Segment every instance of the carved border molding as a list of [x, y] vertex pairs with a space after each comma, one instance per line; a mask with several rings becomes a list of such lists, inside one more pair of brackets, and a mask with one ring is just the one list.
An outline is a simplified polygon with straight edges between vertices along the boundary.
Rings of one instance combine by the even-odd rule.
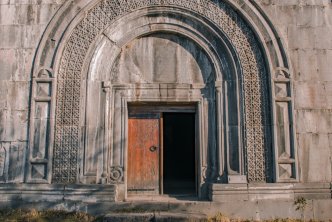
[[[242, 95], [244, 119], [244, 146], [247, 152], [248, 166], [247, 173], [250, 181], [264, 181], [269, 168], [264, 169], [268, 162], [274, 162], [274, 180], [277, 182], [298, 181], [296, 143], [294, 128], [284, 131], [289, 133], [289, 141], [279, 140], [278, 128], [282, 129], [288, 121], [293, 125], [292, 79], [291, 81], [292, 69], [282, 39], [268, 17], [255, 1], [225, 0], [149, 0], [145, 1], [133, 0], [78, 0], [65, 2], [55, 15], [48, 25], [40, 42], [33, 65], [31, 110], [30, 121], [29, 158], [26, 176], [26, 182], [39, 183], [51, 183], [53, 178], [53, 183], [76, 183], [78, 178], [78, 152], [81, 152], [80, 129], [79, 120], [81, 119], [80, 108], [81, 80], [84, 61], [89, 50], [103, 30], [117, 19], [132, 12], [152, 7], [167, 7], [178, 12], [185, 11], [195, 14], [203, 20], [207, 20], [221, 29], [237, 51], [242, 67]], [[285, 82], [289, 90], [287, 97], [281, 99], [288, 101], [289, 110], [280, 107], [278, 103], [284, 105], [277, 96], [280, 81]], [[272, 146], [275, 154], [273, 160], [267, 159], [265, 148], [270, 147], [264, 135], [274, 135]], [[44, 87], [44, 82], [49, 83], [51, 91], [48, 98], [41, 98], [38, 91], [39, 87]], [[267, 76], [267, 73], [277, 73], [279, 69], [287, 70], [289, 75], [287, 81], [278, 77]], [[290, 118], [279, 121], [276, 117], [277, 112], [282, 111]], [[42, 69], [51, 71], [51, 75], [40, 77], [40, 73]], [[264, 87], [267, 91], [270, 83], [272, 95], [262, 94]], [[271, 133], [265, 126], [270, 123], [274, 124]], [[40, 111], [49, 111], [46, 116], [39, 117]], [[291, 155], [278, 156], [279, 149], [283, 155], [289, 151]], [[271, 117], [269, 107], [273, 112], [273, 121], [268, 119]], [[285, 164], [291, 164], [291, 168], [287, 168]], [[255, 108], [254, 104], [258, 104], [260, 108]], [[44, 124], [37, 124], [36, 120], [40, 121]], [[47, 140], [43, 133], [47, 131]], [[266, 105], [269, 100], [273, 101]]]
[[265, 149], [265, 145], [266, 141], [264, 129], [268, 122], [267, 111], [266, 82], [266, 71], [264, 65], [264, 60], [258, 44], [254, 34], [250, 29], [234, 10], [222, 2], [218, 6], [210, 1], [206, 0], [150, 0], [146, 1], [126, 0], [110, 1], [101, 1], [90, 10], [86, 14], [84, 18], [76, 27], [73, 31], [67, 43], [62, 56], [61, 61], [58, 78], [56, 118], [55, 133], [55, 142], [53, 164], [53, 182], [60, 183], [75, 183], [77, 176], [78, 155], [80, 144], [80, 127], [79, 123], [80, 117], [80, 100], [82, 72], [83, 63], [89, 47], [100, 33], [104, 29], [117, 18], [126, 14], [145, 7], [165, 6], [174, 7], [179, 7], [196, 13], [210, 20], [218, 26], [229, 38], [238, 53], [241, 62], [243, 75], [242, 78], [243, 85], [244, 115], [244, 133], [245, 147], [247, 158], [247, 172], [249, 181], [265, 181], [266, 177], [265, 160], [266, 162]]

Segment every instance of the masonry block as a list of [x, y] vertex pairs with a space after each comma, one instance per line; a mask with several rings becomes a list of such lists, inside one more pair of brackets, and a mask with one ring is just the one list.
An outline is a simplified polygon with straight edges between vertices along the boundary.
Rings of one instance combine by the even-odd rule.
[[23, 31], [22, 42], [23, 40], [23, 47], [26, 48], [35, 48], [37, 47], [43, 33], [45, 29], [46, 25], [26, 25], [28, 26], [24, 26]]
[[332, 49], [332, 37], [331, 39], [332, 33], [332, 29], [327, 26], [325, 27], [316, 27], [315, 30], [315, 38], [314, 47], [317, 49]]
[[[288, 36], [289, 48], [292, 49], [311, 49], [315, 48], [315, 42], [316, 38], [315, 33], [316, 28], [308, 27], [302, 27], [294, 25], [290, 25], [289, 27], [288, 25]], [[298, 37], [301, 36], [301, 38]]]
[[326, 167], [331, 165], [331, 159], [329, 145], [329, 139], [328, 134], [319, 134], [306, 133], [302, 134], [298, 134], [298, 150], [299, 156], [300, 170], [301, 182], [327, 182], [331, 181], [331, 167]]
[[7, 87], [8, 82], [6, 81], [4, 81], [0, 80], [0, 109], [7, 109], [8, 105], [7, 102], [8, 86]]
[[332, 50], [325, 49], [323, 50], [317, 50], [317, 63], [318, 75], [318, 79], [321, 81], [330, 81], [331, 83], [332, 79], [331, 68], [330, 63], [332, 56]]
[[12, 25], [0, 25], [0, 33], [6, 33], [6, 35], [0, 35], [0, 48], [7, 49], [19, 48], [23, 45], [22, 43], [22, 39], [23, 27]]
[[16, 52], [16, 49], [0, 49], [0, 80], [10, 80], [13, 73], [16, 73], [18, 70], [18, 64], [19, 60], [18, 55]]
[[16, 23], [17, 16], [16, 12], [16, 8], [15, 5], [5, 4], [0, 4], [0, 25], [11, 25]]
[[324, 84], [325, 92], [326, 99], [327, 103], [327, 107], [328, 109], [332, 109], [332, 81], [328, 81], [330, 82], [327, 82]]
[[6, 136], [7, 140], [14, 141], [27, 141], [28, 139], [28, 110], [18, 111], [11, 110], [8, 114], [7, 122], [7, 126], [5, 130], [6, 132]]
[[11, 81], [8, 85], [8, 101], [10, 101], [10, 108], [14, 110], [28, 110], [29, 104], [30, 82], [22, 81], [18, 82]]
[[25, 160], [24, 162], [26, 147], [27, 149], [27, 143], [25, 142], [13, 142], [15, 143], [11, 143], [9, 153], [9, 159], [8, 178], [8, 182], [13, 182], [18, 183], [23, 182], [24, 174], [24, 168]]
[[296, 114], [297, 118], [296, 123], [297, 124], [296, 131], [299, 133], [331, 133], [332, 129], [332, 112], [329, 110], [296, 110]]
[[312, 27], [321, 27], [325, 25], [324, 16], [325, 12], [326, 14], [324, 7], [318, 6], [307, 6], [305, 7], [300, 7], [296, 12], [296, 24], [297, 26]]
[[318, 70], [317, 51], [314, 49], [299, 49], [293, 52], [294, 59], [295, 79], [297, 81], [317, 81], [319, 78], [318, 74], [319, 68]]
[[298, 109], [322, 109], [327, 108], [326, 94], [324, 84], [320, 82], [304, 81], [306, 82], [296, 82], [294, 83], [295, 91], [295, 108]]

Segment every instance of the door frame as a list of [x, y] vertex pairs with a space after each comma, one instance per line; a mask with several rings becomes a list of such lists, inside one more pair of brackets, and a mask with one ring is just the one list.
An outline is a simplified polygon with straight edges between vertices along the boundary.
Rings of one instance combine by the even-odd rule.
[[[204, 121], [202, 119], [203, 113], [202, 104], [202, 100], [189, 102], [185, 101], [169, 102], [141, 101], [139, 102], [127, 100], [123, 104], [125, 105], [124, 110], [126, 110], [125, 117], [125, 144], [125, 171], [124, 169], [126, 199], [128, 197], [127, 180], [128, 156], [128, 125], [129, 113], [138, 112], [145, 113], [157, 113], [161, 114], [159, 124], [160, 122], [160, 153], [159, 162], [160, 166], [159, 179], [159, 195], [163, 195], [163, 128], [163, 113], [194, 113], [195, 115], [195, 169], [195, 180], [196, 194], [199, 199], [201, 197], [202, 177], [202, 160], [201, 155], [203, 151], [200, 149], [204, 146], [203, 143], [202, 125]], [[141, 194], [144, 196], [144, 193]]]

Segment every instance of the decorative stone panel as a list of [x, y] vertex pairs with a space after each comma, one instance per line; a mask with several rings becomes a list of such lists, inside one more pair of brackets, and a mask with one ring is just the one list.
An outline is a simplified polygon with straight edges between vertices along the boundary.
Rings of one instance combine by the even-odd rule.
[[293, 108], [292, 100], [291, 95], [291, 82], [290, 78], [289, 71], [285, 69], [278, 69], [274, 79], [274, 84], [275, 112], [275, 120], [276, 122], [274, 130], [275, 130], [275, 142], [276, 146], [275, 150], [276, 164], [276, 180], [279, 182], [288, 182], [292, 180], [296, 180], [298, 172], [296, 167], [297, 163], [296, 152], [294, 142], [293, 131], [294, 129], [292, 112]]
[[51, 173], [50, 168], [52, 159], [53, 133], [54, 122], [52, 118], [52, 108], [55, 96], [55, 83], [52, 70], [45, 69], [41, 69], [38, 74], [33, 80], [32, 101], [33, 112], [31, 113], [30, 124], [30, 132], [29, 155], [28, 176], [27, 178], [28, 182], [41, 183], [47, 183], [51, 180], [50, 173]]
[[117, 1], [101, 1], [88, 11], [86, 15], [73, 31], [67, 43], [62, 56], [58, 79], [54, 156], [53, 175], [53, 183], [75, 183], [77, 176], [77, 160], [80, 144], [80, 129], [79, 125], [82, 70], [84, 60], [90, 46], [103, 29], [113, 21], [121, 16], [142, 8], [164, 6], [188, 10], [206, 18], [219, 27], [229, 39], [238, 53], [242, 68], [241, 80], [243, 85], [242, 91], [244, 119], [244, 144], [246, 156], [248, 180], [255, 182], [266, 182], [266, 150], [267, 138], [265, 133], [269, 120], [269, 103], [267, 97], [267, 74], [264, 65], [264, 60], [258, 43], [254, 34], [239, 15], [230, 7], [223, 3], [217, 5], [210, 1], [174, 0], [151, 0], [147, 1], [125, 0]]

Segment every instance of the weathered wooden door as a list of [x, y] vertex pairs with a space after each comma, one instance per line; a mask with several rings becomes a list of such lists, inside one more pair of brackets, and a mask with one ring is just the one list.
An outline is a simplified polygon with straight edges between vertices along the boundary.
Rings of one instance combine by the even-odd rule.
[[154, 114], [149, 115], [145, 114], [134, 114], [129, 116], [128, 125], [128, 173], [127, 180], [128, 192], [146, 192], [158, 194], [159, 193], [160, 175], [160, 114]]

